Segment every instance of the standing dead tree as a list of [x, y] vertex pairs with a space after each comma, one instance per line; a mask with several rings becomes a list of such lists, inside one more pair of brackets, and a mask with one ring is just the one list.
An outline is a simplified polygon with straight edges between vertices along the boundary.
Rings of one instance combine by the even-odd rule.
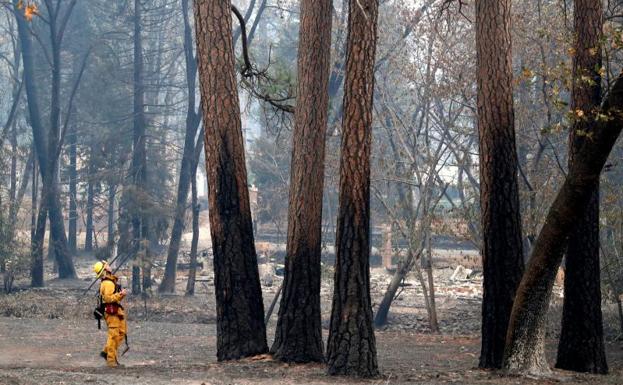
[[188, 14], [188, 0], [182, 0], [182, 9], [184, 24], [184, 46], [187, 94], [186, 118], [185, 123], [186, 128], [183, 152], [176, 198], [176, 204], [164, 275], [163, 279], [159, 287], [159, 291], [170, 293], [175, 292], [175, 285], [177, 262], [185, 220], [189, 190], [191, 186], [191, 180], [195, 174], [193, 170], [195, 143], [195, 138], [200, 121], [200, 115], [197, 110], [195, 94], [196, 90], [196, 78], [197, 68], [196, 59], [193, 48], [192, 32]]
[[50, 124], [46, 139], [39, 102], [39, 92], [35, 77], [35, 67], [30, 28], [25, 17], [18, 9], [19, 2], [15, 0], [14, 4], [24, 68], [24, 78], [29, 114], [40, 172], [42, 177], [41, 205], [36, 222], [36, 229], [32, 243], [31, 285], [36, 286], [43, 286], [43, 246], [47, 217], [50, 222], [50, 239], [57, 262], [60, 278], [74, 278], [76, 274], [65, 231], [56, 177], [58, 172], [58, 160], [63, 137], [61, 133], [61, 81], [62, 57], [61, 52], [64, 33], [76, 2], [73, 0], [64, 6], [59, 2], [44, 1], [48, 15], [47, 24], [49, 28], [51, 47], [50, 55], [51, 73]]

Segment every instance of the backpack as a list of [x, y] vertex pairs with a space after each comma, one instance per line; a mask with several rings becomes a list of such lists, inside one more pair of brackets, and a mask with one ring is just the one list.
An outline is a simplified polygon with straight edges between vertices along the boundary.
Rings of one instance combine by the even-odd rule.
[[93, 312], [93, 316], [97, 321], [98, 329], [101, 329], [101, 319], [104, 318], [105, 310], [105, 304], [100, 294], [98, 294], [97, 297], [97, 306]]

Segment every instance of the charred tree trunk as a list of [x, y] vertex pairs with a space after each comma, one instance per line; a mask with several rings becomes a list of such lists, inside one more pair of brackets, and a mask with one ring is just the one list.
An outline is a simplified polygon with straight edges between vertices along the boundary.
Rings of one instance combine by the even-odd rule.
[[190, 255], [190, 266], [186, 290], [186, 295], [190, 296], [194, 295], [195, 290], [195, 286], [197, 266], [197, 257], [199, 234], [199, 221], [200, 205], [197, 198], [197, 187], [196, 176], [197, 166], [195, 163], [191, 184], [191, 197], [192, 219], [192, 235]]
[[199, 137], [195, 147], [191, 184], [191, 199], [192, 221], [192, 235], [190, 255], [190, 266], [187, 283], [186, 291], [186, 295], [194, 295], [197, 266], [197, 258], [199, 235], [199, 218], [201, 207], [198, 201], [197, 186], [197, 171], [201, 153], [204, 148], [204, 140], [205, 132], [203, 128], [199, 131]]
[[[45, 225], [47, 217], [47, 213], [43, 207], [44, 202], [42, 200], [38, 212], [37, 209], [39, 182], [37, 167], [36, 157], [33, 161], [31, 193], [31, 203], [32, 207], [31, 220], [31, 287], [44, 287], [44, 275], [43, 244], [43, 239], [42, 237], [45, 231]], [[42, 210], [45, 215], [42, 221], [39, 222], [38, 217], [42, 214]], [[42, 223], [44, 227], [42, 231], [38, 227]], [[33, 151], [35, 151], [35, 146], [33, 142]]]
[[74, 254], [77, 249], [77, 222], [78, 218], [77, 209], [77, 139], [75, 125], [70, 125], [70, 131], [67, 136], [69, 148], [69, 168], [68, 172], [69, 176], [69, 206], [68, 237], [68, 247]]
[[52, 84], [50, 118], [51, 125], [46, 142], [38, 101], [38, 92], [35, 80], [33, 56], [31, 39], [26, 20], [19, 12], [15, 12], [23, 61], [25, 87], [28, 103], [29, 114], [42, 182], [41, 206], [37, 221], [36, 231], [42, 231], [33, 238], [32, 249], [32, 284], [38, 284], [43, 282], [43, 238], [45, 230], [46, 215], [49, 214], [50, 224], [50, 235], [55, 241], [53, 246], [58, 264], [60, 278], [75, 278], [76, 274], [71, 256], [67, 247], [67, 241], [56, 181], [54, 177], [57, 166], [59, 139], [60, 109], [60, 46], [64, 24], [57, 29], [56, 19], [50, 19], [49, 23], [52, 39]]
[[174, 219], [168, 251], [164, 276], [158, 291], [171, 293], [175, 292], [175, 284], [177, 261], [186, 215], [188, 192], [193, 174], [193, 164], [195, 149], [195, 138], [200, 120], [195, 108], [196, 73], [197, 69], [193, 48], [192, 33], [188, 17], [188, 0], [182, 0], [182, 8], [184, 23], [184, 41], [186, 72], [186, 80], [188, 93], [185, 140], [178, 186]]
[[[556, 367], [568, 370], [604, 374], [608, 372], [604, 344], [601, 306], [599, 224], [599, 179], [592, 188], [590, 201], [583, 217], [572, 230], [566, 254], [563, 315]], [[575, 44], [574, 69], [571, 110], [584, 112], [583, 119], [577, 118], [570, 132], [569, 167], [573, 167], [576, 152], [580, 149], [587, 136], [582, 134], [593, 131], [597, 112], [601, 101], [601, 77], [599, 72], [602, 64], [601, 46], [603, 18], [602, 0], [574, 0]], [[590, 78], [592, 82], [586, 82], [585, 78]]]
[[[408, 263], [401, 263], [398, 267], [390, 282], [380, 303], [376, 312], [374, 321], [376, 327], [384, 326], [387, 322], [387, 318], [389, 314], [389, 310], [397, 292], [403, 280], [409, 272], [410, 270]], [[408, 258], [410, 261], [412, 258]], [[409, 252], [411, 254], [410, 249]]]
[[[435, 296], [435, 290], [433, 272], [433, 263], [431, 241], [431, 230], [429, 226], [426, 232], [426, 254], [422, 261], [422, 267], [426, 272], [428, 284], [428, 292], [429, 292], [427, 304], [427, 310], [431, 332], [435, 333], [439, 333], [439, 326], [437, 316]], [[426, 290], [425, 286], [422, 290]]]
[[480, 143], [480, 186], [481, 219], [483, 234], [482, 254], [483, 266], [482, 343], [479, 367], [484, 368], [498, 368], [502, 365], [506, 332], [515, 293], [523, 272], [521, 222], [517, 178], [518, 164], [515, 140], [511, 56], [511, 35], [510, 30], [511, 0], [476, 0], [476, 13], [477, 82], [478, 86], [478, 124]]
[[538, 375], [550, 372], [545, 356], [545, 332], [547, 311], [556, 274], [566, 248], [568, 239], [576, 225], [583, 217], [592, 197], [602, 169], [623, 127], [623, 118], [621, 112], [623, 105], [623, 77], [619, 76], [600, 112], [609, 118], [597, 121], [590, 140], [584, 141], [574, 155], [574, 160], [563, 185], [549, 210], [543, 226], [534, 246], [526, 271], [521, 281], [513, 307], [506, 340], [504, 367], [514, 372]]
[[[13, 122], [10, 135], [11, 156], [10, 175], [9, 197], [10, 207], [13, 207], [15, 201], [17, 197], [17, 157], [18, 153], [17, 132], [17, 125]], [[13, 95], [18, 96], [14, 90]], [[14, 223], [9, 223], [9, 225], [14, 226]], [[9, 220], [13, 217], [9, 214]]]
[[122, 188], [120, 200], [117, 211], [118, 213], [117, 231], [119, 235], [117, 246], [118, 254], [128, 254], [132, 253], [131, 224], [131, 219], [129, 213], [128, 181], [124, 180], [121, 188]]
[[116, 188], [117, 187], [114, 183], [110, 183], [108, 187], [108, 195], [107, 218], [107, 243], [108, 253], [113, 256], [113, 249], [115, 242], [114, 227], [115, 217], [114, 210], [115, 206]]
[[214, 257], [215, 287], [217, 310], [217, 357], [219, 361], [240, 358], [268, 352], [264, 313], [254, 240], [246, 172], [245, 158], [235, 71], [235, 62], [232, 41], [232, 29], [231, 2], [220, 0], [197, 0], [195, 4], [195, 18], [198, 65], [200, 76], [205, 142], [206, 165], [208, 181], [210, 225]]
[[137, 294], [141, 293], [140, 272], [147, 262], [147, 243], [149, 239], [149, 226], [144, 207], [144, 201], [147, 197], [146, 143], [145, 128], [146, 124], [145, 115], [145, 90], [143, 80], [143, 68], [142, 25], [142, 9], [140, 0], [134, 1], [133, 69], [133, 149], [131, 167], [131, 175], [134, 192], [131, 209], [132, 217], [133, 247], [135, 261], [132, 271], [132, 293]]
[[29, 152], [29, 155], [23, 170], [19, 188], [16, 193], [15, 197], [11, 203], [9, 217], [10, 223], [13, 227], [12, 228], [13, 233], [17, 224], [19, 210], [22, 202], [27, 190], [30, 181], [30, 177], [31, 171], [33, 167], [34, 157], [35, 156], [32, 148]]
[[[38, 102], [38, 89], [34, 77], [34, 67], [31, 37], [25, 19], [17, 11], [15, 15], [17, 23], [24, 70], [24, 80], [30, 123], [33, 133], [33, 149], [37, 156], [34, 167], [38, 165], [42, 176], [47, 164], [46, 148], [45, 139]], [[47, 211], [42, 193], [41, 202], [37, 212], [37, 195], [38, 191], [37, 180], [37, 170], [33, 168], [32, 204], [33, 208], [31, 230], [31, 287], [40, 287], [44, 286], [44, 272], [43, 239], [47, 217]], [[17, 0], [13, 2], [17, 5]]]
[[300, 5], [300, 20], [298, 62], [298, 82], [291, 168], [288, 220], [288, 235], [283, 289], [274, 341], [271, 351], [277, 359], [287, 362], [322, 362], [324, 358], [320, 305], [322, 208], [324, 171], [324, 155], [328, 110], [328, 81], [330, 66], [332, 0], [303, 0]]
[[201, 205], [198, 201], [197, 184], [197, 171], [201, 153], [204, 147], [204, 141], [205, 131], [202, 129], [199, 134], [198, 141], [195, 146], [195, 157], [193, 167], [191, 185], [191, 198], [192, 220], [192, 235], [190, 255], [190, 266], [186, 290], [186, 295], [194, 295], [196, 278], [199, 234], [200, 230], [199, 225], [199, 217], [201, 209]]
[[54, 254], [58, 265], [59, 278], [75, 278], [76, 274], [71, 255], [67, 245], [67, 236], [65, 232], [64, 220], [60, 203], [57, 181], [59, 150], [61, 144], [60, 135], [60, 118], [61, 108], [60, 104], [61, 92], [61, 51], [62, 35], [65, 25], [58, 25], [57, 15], [50, 18], [49, 25], [51, 37], [52, 69], [51, 105], [50, 116], [50, 128], [48, 138], [47, 165], [44, 180], [44, 188], [46, 192], [48, 204], [48, 213], [50, 225], [50, 237], [53, 241]]
[[340, 169], [340, 187], [336, 242], [335, 284], [327, 352], [328, 373], [334, 375], [353, 375], [365, 377], [373, 377], [379, 375], [370, 294], [369, 258], [370, 250], [370, 160], [374, 81], [374, 69], [377, 32], [378, 0], [351, 0], [349, 11], [346, 69]]
[[93, 221], [94, 199], [94, 185], [92, 167], [93, 166], [89, 165], [89, 169], [87, 177], [87, 193], [86, 212], [85, 235], [85, 243], [84, 250], [88, 252], [93, 251], [93, 243], [94, 225]]

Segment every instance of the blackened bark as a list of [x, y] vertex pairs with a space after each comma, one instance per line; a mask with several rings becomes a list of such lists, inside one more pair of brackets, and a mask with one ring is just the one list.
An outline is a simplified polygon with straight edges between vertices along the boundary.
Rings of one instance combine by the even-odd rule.
[[[58, 149], [62, 143], [60, 137], [60, 118], [61, 108], [60, 104], [61, 92], [61, 48], [63, 32], [66, 25], [67, 19], [58, 24], [58, 8], [54, 17], [50, 17], [49, 24], [51, 38], [52, 66], [52, 80], [50, 108], [50, 127], [48, 135], [48, 143], [46, 177], [44, 175], [44, 190], [47, 196], [48, 204], [48, 213], [50, 225], [50, 238], [53, 242], [54, 253], [58, 266], [59, 278], [76, 278], [76, 274], [68, 244], [64, 224], [64, 220], [58, 192]], [[73, 7], [70, 2], [68, 13], [67, 18]], [[73, 5], [77, 0], [72, 0]]]
[[[143, 79], [143, 70], [144, 66], [143, 59], [142, 36], [142, 8], [140, 0], [135, 0], [133, 24], [134, 28], [133, 42], [133, 149], [131, 167], [131, 175], [134, 191], [133, 207], [131, 209], [132, 216], [133, 250], [135, 258], [135, 263], [132, 270], [132, 293], [137, 294], [141, 293], [140, 275], [141, 269], [145, 269], [148, 263], [148, 253], [149, 227], [148, 219], [144, 209], [144, 201], [147, 197], [147, 185], [146, 143], [145, 128], [146, 124], [145, 115], [145, 91]], [[151, 282], [145, 276], [146, 271], [143, 271], [143, 282]]]
[[[604, 374], [608, 372], [604, 344], [601, 305], [599, 227], [599, 179], [593, 187], [589, 203], [584, 215], [572, 231], [567, 249], [565, 269], [564, 298], [561, 333], [556, 364], [558, 368], [577, 371]], [[603, 18], [602, 0], [574, 0], [575, 46], [574, 69], [571, 107], [573, 111], [582, 111], [584, 116], [576, 119], [570, 133], [569, 167], [573, 166], [575, 155], [587, 137], [585, 133], [594, 131], [595, 117], [601, 101], [601, 77], [599, 72], [602, 64], [601, 46]]]
[[93, 243], [94, 225], [93, 221], [94, 199], [94, 182], [92, 179], [92, 168], [93, 167], [89, 166], [89, 172], [87, 184], [87, 197], [86, 208], [85, 239], [85, 243], [84, 250], [88, 252], [93, 250]]
[[20, 12], [15, 13], [23, 62], [24, 78], [29, 114], [40, 172], [42, 177], [42, 186], [41, 201], [36, 228], [42, 234], [35, 234], [32, 240], [32, 259], [31, 270], [33, 284], [42, 285], [43, 281], [43, 239], [45, 228], [46, 217], [49, 213], [51, 239], [55, 240], [53, 247], [58, 262], [59, 278], [75, 278], [76, 274], [71, 256], [67, 247], [67, 241], [57, 187], [57, 183], [54, 177], [56, 175], [59, 139], [60, 91], [60, 42], [64, 26], [57, 30], [56, 20], [50, 19], [49, 24], [52, 38], [52, 81], [51, 108], [50, 112], [51, 124], [46, 143], [46, 139], [42, 123], [38, 99], [38, 91], [34, 76], [34, 67], [32, 45], [31, 39], [26, 20]]
[[197, 198], [197, 187], [196, 176], [197, 166], [195, 163], [191, 184], [191, 198], [192, 220], [192, 235], [190, 255], [190, 266], [188, 276], [186, 291], [186, 296], [193, 296], [195, 291], [195, 286], [197, 266], [197, 252], [199, 236], [199, 221], [200, 205]]
[[[400, 285], [403, 280], [410, 271], [409, 264], [408, 262], [400, 265], [393, 276], [378, 307], [374, 320], [375, 326], [380, 327], [386, 324], [390, 308]], [[414, 258], [410, 257], [406, 261], [410, 261]], [[410, 256], [412, 253], [410, 249], [409, 249]]]
[[623, 78], [620, 74], [601, 109], [600, 113], [606, 115], [608, 119], [598, 121], [592, 134], [592, 140], [584, 141], [574, 156], [574, 161], [557, 196], [549, 210], [543, 226], [534, 246], [526, 271], [521, 281], [513, 307], [506, 340], [504, 367], [515, 372], [539, 375], [550, 371], [544, 353], [546, 317], [556, 274], [566, 248], [568, 238], [575, 226], [584, 215], [593, 194], [595, 185], [599, 179], [601, 171], [623, 127]]
[[[39, 179], [37, 176], [37, 160], [35, 156], [32, 163], [32, 181], [30, 195], [30, 203], [31, 207], [30, 218], [30, 250], [31, 254], [30, 269], [30, 285], [33, 287], [43, 287], [43, 252], [40, 254], [35, 253], [38, 244], [37, 233], [37, 197], [39, 190]], [[31, 151], [35, 154], [35, 145], [33, 142]], [[37, 257], [41, 254], [41, 258]]]
[[320, 302], [321, 266], [321, 238], [325, 143], [328, 111], [328, 81], [330, 66], [332, 0], [303, 0], [300, 5], [300, 20], [298, 62], [298, 82], [291, 168], [288, 222], [288, 233], [283, 290], [272, 352], [276, 358], [286, 362], [322, 362], [324, 358]]
[[374, 80], [374, 68], [377, 34], [378, 0], [350, 0], [349, 13], [343, 122], [340, 167], [340, 186], [336, 241], [335, 285], [333, 298], [331, 320], [327, 350], [328, 373], [334, 375], [352, 375], [364, 377], [378, 376], [378, 370], [370, 293], [369, 259], [370, 249], [370, 159]]
[[188, 90], [185, 140], [178, 185], [174, 218], [164, 275], [158, 291], [171, 293], [175, 292], [175, 284], [177, 261], [186, 214], [188, 191], [191, 183], [195, 146], [195, 138], [200, 120], [195, 108], [196, 76], [197, 67], [193, 49], [192, 32], [188, 17], [188, 0], [182, 0], [182, 9], [184, 21], [184, 42], [187, 90]]
[[199, 133], [199, 137], [195, 146], [195, 150], [191, 183], [191, 199], [192, 221], [192, 235], [190, 255], [190, 266], [187, 283], [186, 291], [186, 295], [194, 295], [197, 266], [197, 258], [199, 235], [199, 218], [201, 207], [198, 201], [197, 186], [197, 171], [201, 153], [204, 148], [204, 142], [205, 130], [202, 128]]
[[11, 205], [10, 210], [9, 219], [10, 217], [10, 223], [14, 225], [17, 223], [17, 216], [22, 202], [27, 190], [30, 179], [30, 175], [32, 171], [34, 159], [34, 153], [32, 149], [29, 151], [29, 155], [23, 170], [19, 188], [16, 193], [16, 195]]
[[107, 218], [107, 243], [108, 253], [113, 256], [113, 249], [115, 241], [114, 228], [115, 217], [114, 212], [116, 192], [116, 188], [117, 186], [113, 183], [109, 183], [108, 190], [108, 195]]
[[235, 63], [232, 42], [232, 27], [231, 2], [227, 0], [197, 0], [195, 4], [195, 18], [198, 66], [200, 76], [203, 117], [205, 132], [205, 151], [208, 182], [210, 226], [214, 258], [215, 286], [217, 309], [217, 357], [219, 361], [239, 358], [268, 352], [262, 297], [253, 234], [241, 123], [235, 71]]
[[69, 148], [69, 168], [68, 172], [69, 176], [69, 204], [68, 237], [68, 246], [71, 251], [75, 253], [77, 246], [77, 221], [78, 217], [77, 210], [77, 138], [75, 125], [70, 125], [70, 131], [67, 136]]
[[118, 213], [117, 231], [119, 235], [117, 246], [118, 254], [122, 254], [126, 255], [132, 253], [132, 243], [130, 231], [131, 221], [129, 212], [128, 182], [126, 178], [123, 182], [122, 187], [120, 202], [117, 209]]
[[[12, 207], [16, 199], [17, 189], [17, 152], [18, 148], [17, 137], [17, 125], [13, 122], [10, 136], [11, 154], [10, 177], [9, 196], [9, 200]], [[17, 96], [17, 91], [12, 93]], [[11, 218], [10, 214], [8, 218]]]
[[480, 145], [480, 197], [483, 240], [481, 253], [483, 264], [482, 346], [479, 364], [480, 368], [498, 368], [502, 365], [506, 332], [516, 290], [523, 272], [522, 235], [517, 179], [518, 163], [515, 142], [512, 77], [510, 20], [511, 16], [511, 0], [476, 0], [476, 30], [478, 105], [478, 125]]

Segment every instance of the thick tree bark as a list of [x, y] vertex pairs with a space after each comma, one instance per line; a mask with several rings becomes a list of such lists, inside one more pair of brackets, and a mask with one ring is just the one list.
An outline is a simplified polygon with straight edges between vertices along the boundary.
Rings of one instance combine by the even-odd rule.
[[299, 33], [297, 101], [295, 109], [288, 218], [288, 233], [283, 290], [274, 341], [271, 351], [277, 359], [288, 362], [322, 362], [324, 358], [320, 305], [322, 205], [323, 192], [325, 143], [328, 111], [328, 80], [330, 69], [332, 0], [303, 0], [300, 6], [300, 28]]
[[510, 32], [511, 0], [476, 0], [476, 13], [477, 81], [478, 87], [478, 124], [480, 144], [480, 187], [481, 219], [483, 234], [482, 254], [483, 268], [482, 342], [479, 364], [480, 368], [499, 368], [502, 364], [506, 331], [515, 293], [523, 272], [522, 237], [517, 178], [518, 164], [515, 143]]
[[188, 0], [182, 0], [182, 9], [184, 21], [184, 41], [186, 72], [186, 80], [188, 93], [185, 140], [178, 185], [174, 218], [164, 275], [158, 291], [171, 293], [175, 292], [175, 284], [177, 261], [186, 214], [188, 191], [191, 183], [193, 163], [195, 150], [195, 138], [200, 119], [195, 109], [196, 74], [197, 68], [196, 61], [193, 50], [192, 32], [188, 17]]
[[[599, 228], [599, 180], [594, 186], [588, 206], [584, 215], [572, 231], [566, 254], [563, 315], [556, 367], [575, 371], [606, 374], [608, 370], [604, 346], [601, 304]], [[597, 111], [601, 100], [601, 77], [599, 72], [602, 63], [601, 46], [603, 19], [602, 0], [574, 0], [575, 46], [574, 67], [571, 111], [583, 111], [584, 117], [576, 119], [570, 133], [569, 167], [573, 166], [575, 155], [587, 137], [581, 134], [593, 131]], [[585, 81], [588, 76], [592, 83]]]
[[344, 109], [340, 166], [340, 186], [336, 241], [335, 283], [329, 336], [327, 349], [328, 373], [335, 375], [351, 375], [370, 377], [378, 375], [378, 370], [370, 293], [369, 259], [370, 249], [370, 159], [374, 80], [374, 68], [377, 34], [378, 0], [350, 0], [348, 28]]
[[246, 172], [245, 158], [235, 71], [235, 63], [232, 42], [232, 27], [231, 2], [227, 0], [197, 0], [195, 4], [195, 18], [198, 65], [200, 77], [203, 115], [205, 130], [205, 150], [208, 181], [210, 224], [214, 261], [217, 314], [217, 357], [219, 361], [250, 356], [268, 352], [264, 313], [254, 240]]
[[620, 74], [600, 112], [609, 118], [597, 120], [590, 140], [584, 141], [574, 155], [574, 160], [563, 185], [549, 210], [543, 226], [534, 246], [526, 271], [521, 281], [513, 307], [506, 340], [504, 367], [511, 371], [527, 374], [541, 375], [550, 371], [545, 356], [545, 340], [546, 318], [555, 277], [567, 245], [567, 240], [576, 225], [584, 215], [589, 204], [602, 169], [623, 127], [623, 78]]

